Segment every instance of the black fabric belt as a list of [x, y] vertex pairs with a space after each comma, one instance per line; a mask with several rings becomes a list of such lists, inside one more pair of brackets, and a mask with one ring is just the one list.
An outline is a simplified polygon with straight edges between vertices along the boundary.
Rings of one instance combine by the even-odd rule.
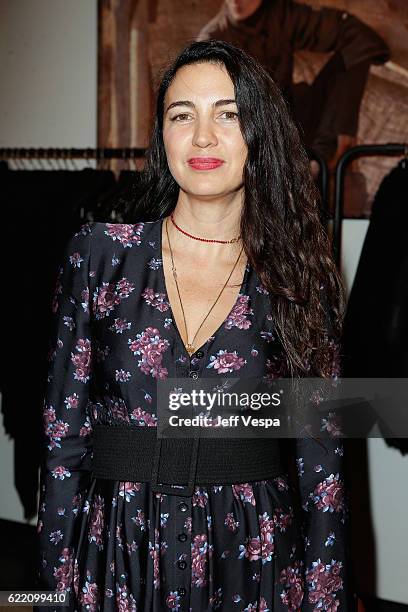
[[92, 471], [95, 478], [134, 482], [150, 482], [153, 491], [189, 497], [193, 494], [196, 485], [242, 483], [257, 480], [266, 480], [277, 476], [283, 472], [280, 456], [278, 439], [235, 439], [185, 438], [179, 439], [157, 438], [157, 427], [118, 425], [103, 425], [98, 423], [93, 426], [93, 462]]

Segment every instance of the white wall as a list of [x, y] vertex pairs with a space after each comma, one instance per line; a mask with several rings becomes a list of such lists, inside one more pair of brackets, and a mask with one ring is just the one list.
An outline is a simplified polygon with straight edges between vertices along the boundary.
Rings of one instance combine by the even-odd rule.
[[[97, 134], [97, 0], [0, 0], [0, 147], [95, 147]], [[0, 479], [1, 485], [0, 518], [23, 521], [22, 508], [13, 484], [13, 442], [4, 435], [4, 428], [0, 424]]]
[[5, 147], [19, 146], [40, 147], [54, 146], [59, 147], [93, 147], [96, 142], [97, 58], [97, 0], [6, 0], [0, 0], [0, 81], [1, 85], [0, 108], [0, 146]]

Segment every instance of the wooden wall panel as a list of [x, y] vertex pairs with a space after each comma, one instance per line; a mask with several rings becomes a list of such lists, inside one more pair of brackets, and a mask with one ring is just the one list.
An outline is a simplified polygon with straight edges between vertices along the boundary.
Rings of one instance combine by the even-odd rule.
[[[217, 11], [221, 4], [220, 0], [208, 0], [204, 3], [193, 0], [99, 0], [98, 146], [147, 147], [153, 109], [154, 90], [164, 69], [184, 46], [193, 40], [201, 28]], [[375, 29], [385, 38], [392, 50], [392, 61], [381, 67], [372, 66], [361, 108], [358, 143], [408, 142], [408, 124], [406, 120], [408, 107], [408, 0], [297, 0], [312, 5], [326, 5], [351, 12]], [[384, 174], [397, 162], [395, 158], [366, 158], [353, 163], [346, 206], [347, 216], [369, 216], [372, 199]], [[328, 55], [300, 52], [296, 56], [294, 77], [296, 81], [312, 79], [327, 59]], [[357, 179], [353, 187], [353, 178]]]

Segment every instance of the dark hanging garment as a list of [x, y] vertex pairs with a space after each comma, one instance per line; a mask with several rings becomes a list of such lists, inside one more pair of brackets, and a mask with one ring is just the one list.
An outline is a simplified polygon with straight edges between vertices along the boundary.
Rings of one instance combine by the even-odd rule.
[[[24, 519], [30, 519], [36, 515], [37, 504], [40, 433], [42, 429], [41, 416], [47, 368], [47, 356], [50, 321], [50, 303], [64, 244], [90, 214], [104, 192], [115, 184], [114, 173], [87, 169], [79, 171], [48, 171], [8, 170], [2, 167], [0, 176], [3, 199], [2, 218], [1, 267], [4, 296], [2, 302], [2, 330], [1, 343], [2, 359], [1, 386], [3, 422], [6, 434], [14, 440], [14, 476], [16, 488], [24, 509]], [[28, 368], [24, 360], [34, 354]]]
[[[408, 377], [408, 345], [407, 341], [408, 323], [408, 249], [407, 236], [408, 214], [408, 170], [407, 163], [404, 159], [384, 178], [378, 190], [373, 204], [370, 222], [364, 243], [354, 281], [348, 302], [343, 335], [343, 377], [391, 378]], [[387, 438], [387, 442], [397, 447], [405, 454], [408, 450], [407, 440], [401, 439], [396, 440]]]

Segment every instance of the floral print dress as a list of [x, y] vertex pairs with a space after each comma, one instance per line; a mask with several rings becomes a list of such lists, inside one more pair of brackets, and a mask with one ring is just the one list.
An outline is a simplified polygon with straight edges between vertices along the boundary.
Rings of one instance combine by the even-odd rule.
[[295, 440], [295, 461], [300, 501], [297, 505], [295, 488], [287, 472], [267, 480], [195, 487], [192, 497], [150, 491], [149, 482], [122, 482], [92, 477], [92, 432], [94, 424], [154, 427], [158, 424], [155, 409], [157, 381], [169, 377], [187, 377], [192, 370], [200, 377], [256, 377], [281, 375], [281, 349], [273, 327], [267, 292], [248, 263], [238, 298], [223, 324], [190, 358], [174, 322], [164, 280], [161, 239], [163, 219], [132, 224], [87, 223], [68, 241], [52, 304], [54, 324], [46, 395], [44, 399], [44, 460], [42, 465], [38, 523], [38, 589], [69, 592], [69, 606], [54, 609], [91, 610], [206, 612], [213, 611], [265, 612], [295, 610], [350, 610], [350, 570], [347, 535], [348, 516], [344, 484], [342, 439], [328, 439], [325, 451], [312, 439]]

